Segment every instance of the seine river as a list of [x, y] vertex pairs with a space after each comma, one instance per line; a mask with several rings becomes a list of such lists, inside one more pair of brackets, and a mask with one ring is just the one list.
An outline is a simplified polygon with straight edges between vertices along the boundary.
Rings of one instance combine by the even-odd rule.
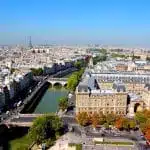
[[47, 90], [44, 95], [41, 99], [39, 103], [36, 107], [35, 111], [32, 113], [48, 113], [53, 112], [55, 113], [57, 111], [58, 107], [58, 103], [60, 98], [66, 96], [67, 96], [68, 91], [62, 88], [63, 89], [47, 89]]

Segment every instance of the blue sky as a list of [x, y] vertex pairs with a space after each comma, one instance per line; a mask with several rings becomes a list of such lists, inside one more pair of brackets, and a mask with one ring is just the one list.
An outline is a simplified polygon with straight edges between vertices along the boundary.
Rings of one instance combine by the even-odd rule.
[[48, 43], [81, 44], [94, 43], [116, 45], [129, 45], [134, 46], [138, 45], [143, 46], [150, 46], [150, 0], [1, 0], [0, 5], [0, 44], [18, 44], [25, 43], [28, 36], [32, 35], [32, 40], [35, 45], [41, 43], [43, 44]]

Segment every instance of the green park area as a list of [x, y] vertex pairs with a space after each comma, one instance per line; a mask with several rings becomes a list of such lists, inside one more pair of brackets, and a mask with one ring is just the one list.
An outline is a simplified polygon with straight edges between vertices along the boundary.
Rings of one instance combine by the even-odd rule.
[[[69, 143], [69, 147], [71, 150], [74, 149], [72, 150], [82, 150], [82, 144]], [[72, 148], [72, 149], [71, 149], [71, 148]]]
[[116, 57], [122, 58], [126, 58], [130, 57], [123, 54], [115, 53], [113, 53], [111, 54], [112, 58], [118, 58]]
[[10, 150], [27, 150], [28, 148], [32, 143], [31, 138], [30, 140], [26, 134], [25, 136], [23, 136], [21, 137], [10, 141], [9, 144]]

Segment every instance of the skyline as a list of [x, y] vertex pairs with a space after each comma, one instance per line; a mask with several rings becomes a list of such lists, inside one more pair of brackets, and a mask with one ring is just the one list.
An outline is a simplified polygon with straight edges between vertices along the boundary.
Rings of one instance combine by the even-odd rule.
[[63, 2], [60, 0], [50, 0], [52, 1], [45, 0], [44, 2], [40, 0], [26, 0], [22, 1], [16, 0], [7, 0], [1, 2], [0, 17], [0, 44], [28, 44], [27, 37], [32, 36], [32, 44], [49, 44], [53, 43], [62, 44], [101, 44], [114, 45], [135, 46], [139, 46], [150, 47], [150, 41], [149, 43], [150, 35], [150, 11], [149, 9], [150, 1], [146, 0], [142, 1], [143, 0], [121, 0], [123, 1], [115, 0], [82, 0], [82, 2], [79, 0], [71, 0], [73, 1], [65, 0]]

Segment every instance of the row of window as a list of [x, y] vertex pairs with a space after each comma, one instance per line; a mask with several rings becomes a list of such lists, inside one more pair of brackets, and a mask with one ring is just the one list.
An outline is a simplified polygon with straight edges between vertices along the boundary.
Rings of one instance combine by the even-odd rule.
[[98, 80], [118, 80], [131, 81], [142, 81], [146, 82], [150, 81], [150, 78], [148, 77], [117, 77], [119, 76], [115, 77], [110, 77], [112, 76], [107, 77], [103, 76], [104, 77], [99, 77]]
[[102, 114], [102, 113], [105, 114], [113, 114], [114, 113], [120, 115], [125, 115], [127, 113], [124, 111], [115, 111], [117, 112], [113, 111], [94, 111], [96, 110], [91, 111], [87, 111], [83, 109], [82, 110], [78, 110], [78, 112], [89, 112], [87, 113], [92, 114], [96, 112]]
[[118, 100], [114, 101], [115, 100], [94, 100], [92, 101], [85, 101], [87, 102], [83, 101], [77, 101], [77, 104], [83, 106], [96, 106], [94, 105], [99, 106], [115, 106], [113, 105], [118, 106], [122, 106], [126, 105], [126, 102], [122, 100], [123, 101]]

